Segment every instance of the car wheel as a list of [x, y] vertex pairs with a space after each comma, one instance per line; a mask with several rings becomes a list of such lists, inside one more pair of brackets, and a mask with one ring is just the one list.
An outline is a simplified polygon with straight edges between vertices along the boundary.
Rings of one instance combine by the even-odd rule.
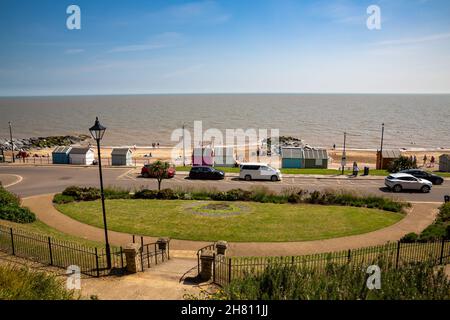
[[402, 187], [401, 185], [396, 185], [393, 187], [393, 191], [397, 193], [401, 192], [403, 188]]
[[442, 185], [444, 181], [443, 179], [439, 179], [435, 181], [435, 184], [438, 185]]
[[251, 181], [252, 179], [253, 178], [249, 175], [246, 175], [245, 178], [246, 181]]
[[421, 189], [422, 192], [425, 193], [429, 193], [431, 189], [429, 186], [423, 186]]
[[271, 181], [274, 182], [278, 181], [278, 177], [275, 175], [274, 174], [271, 178]]
[[150, 178], [150, 174], [147, 172], [146, 171], [143, 175], [144, 178]]

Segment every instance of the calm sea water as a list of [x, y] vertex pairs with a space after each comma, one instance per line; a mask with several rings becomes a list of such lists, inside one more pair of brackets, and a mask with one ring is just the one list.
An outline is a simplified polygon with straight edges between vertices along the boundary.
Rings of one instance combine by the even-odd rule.
[[188, 129], [192, 128], [194, 120], [202, 120], [204, 129], [211, 128], [226, 129], [269, 128], [279, 129], [281, 134], [295, 136], [303, 139], [311, 145], [329, 147], [335, 144], [340, 147], [343, 142], [343, 132], [348, 131], [348, 146], [352, 148], [375, 148], [379, 146], [382, 122], [386, 123], [385, 142], [388, 147], [423, 148], [445, 147], [450, 149], [450, 95], [275, 95], [240, 95], [236, 94], [218, 95], [163, 95], [115, 96], [37, 97], [13, 98], [0, 98], [0, 137], [9, 137], [8, 121], [13, 121], [14, 137], [44, 136], [79, 133], [88, 133], [88, 129], [93, 123], [95, 116], [99, 116], [103, 124], [108, 127], [104, 140], [105, 145], [130, 145], [147, 146], [154, 142], [158, 142], [163, 145], [171, 145], [170, 136], [173, 130], [180, 127], [184, 121]]

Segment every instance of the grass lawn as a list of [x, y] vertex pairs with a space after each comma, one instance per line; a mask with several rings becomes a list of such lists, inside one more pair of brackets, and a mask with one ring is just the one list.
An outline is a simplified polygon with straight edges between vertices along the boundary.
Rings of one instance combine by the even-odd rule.
[[[363, 208], [311, 205], [268, 204], [249, 202], [235, 202], [229, 203], [233, 214], [227, 215], [216, 214], [211, 214], [211, 210], [206, 210], [206, 215], [199, 214], [191, 211], [192, 206], [206, 207], [218, 201], [199, 202], [180, 200], [107, 200], [106, 205], [108, 221], [108, 227], [112, 230], [134, 234], [153, 236], [168, 236], [175, 239], [212, 241], [223, 240], [238, 242], [287, 241], [302, 241], [332, 238], [365, 233], [392, 225], [403, 218], [401, 214]], [[99, 227], [103, 227], [100, 201], [71, 203], [56, 206], [61, 212], [79, 221]], [[240, 214], [235, 214], [236, 208], [241, 210]]]
[[38, 234], [46, 236], [49, 236], [54, 239], [73, 242], [78, 244], [87, 246], [92, 247], [102, 247], [105, 245], [102, 243], [88, 240], [74, 236], [66, 234], [55, 229], [49, 226], [38, 220], [32, 223], [24, 224], [16, 223], [4, 220], [0, 220], [0, 225], [6, 227], [11, 227], [15, 229]]

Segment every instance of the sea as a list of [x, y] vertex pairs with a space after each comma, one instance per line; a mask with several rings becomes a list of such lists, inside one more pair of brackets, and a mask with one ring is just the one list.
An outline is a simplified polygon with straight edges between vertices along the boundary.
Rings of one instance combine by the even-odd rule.
[[93, 125], [96, 115], [107, 129], [102, 144], [110, 146], [149, 146], [153, 143], [158, 143], [162, 146], [172, 146], [177, 142], [171, 140], [172, 132], [184, 124], [187, 130], [193, 130], [194, 121], [202, 121], [203, 131], [212, 128], [218, 129], [225, 135], [225, 129], [265, 129], [269, 130], [278, 129], [281, 135], [297, 137], [312, 146], [329, 148], [334, 145], [341, 147], [344, 141], [344, 132], [347, 132], [346, 143], [348, 148], [373, 150], [380, 146], [382, 123], [385, 123], [384, 146], [388, 148], [423, 149], [450, 148], [450, 95], [366, 94], [170, 94], [162, 95], [61, 96], [47, 97], [0, 97], [0, 138], [9, 138], [8, 120], [12, 122], [13, 137], [18, 138], [39, 137], [76, 134], [89, 134], [88, 128]]

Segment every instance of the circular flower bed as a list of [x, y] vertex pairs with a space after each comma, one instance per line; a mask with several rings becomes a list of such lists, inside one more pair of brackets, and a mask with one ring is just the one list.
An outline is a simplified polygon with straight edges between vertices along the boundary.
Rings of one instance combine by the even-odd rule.
[[197, 202], [190, 203], [184, 206], [184, 210], [189, 213], [205, 216], [217, 217], [218, 216], [232, 216], [250, 212], [251, 211], [250, 207], [244, 204], [240, 203], [213, 202], [196, 201]]

